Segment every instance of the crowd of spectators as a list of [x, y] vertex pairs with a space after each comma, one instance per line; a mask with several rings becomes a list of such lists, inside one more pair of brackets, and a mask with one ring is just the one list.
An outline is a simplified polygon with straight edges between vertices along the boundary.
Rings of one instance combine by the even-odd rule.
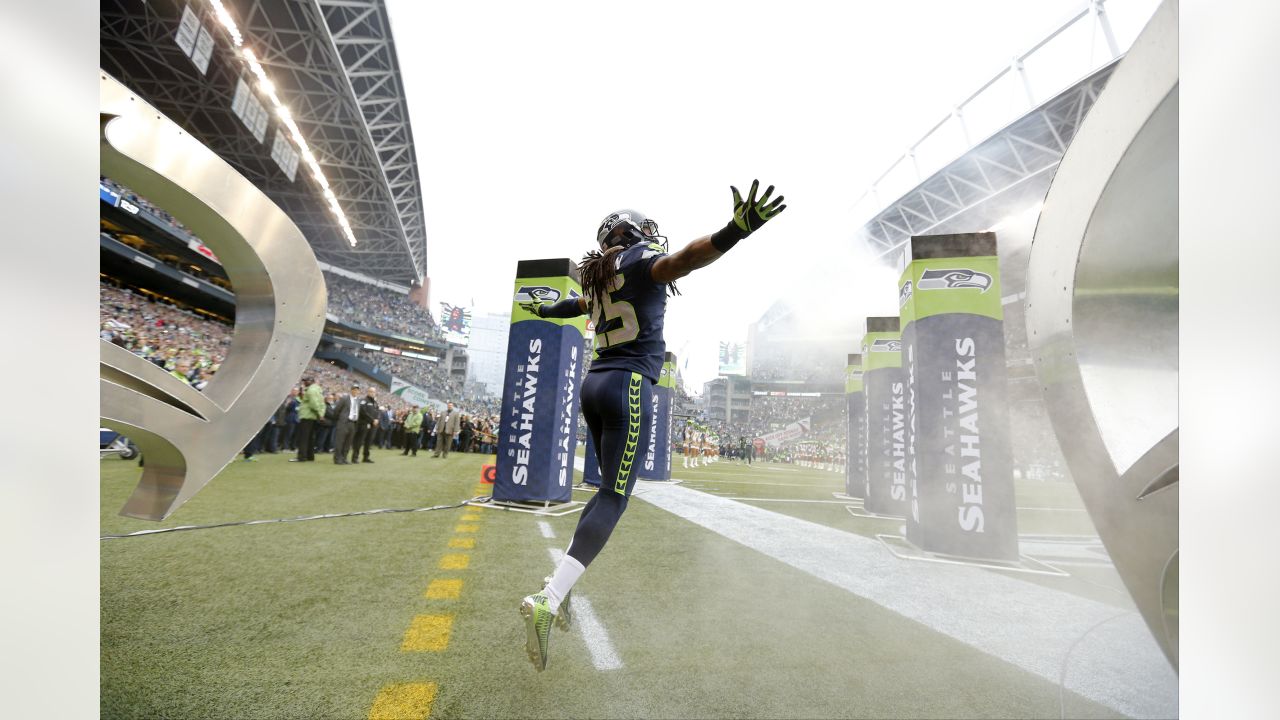
[[229, 326], [159, 299], [152, 299], [104, 281], [100, 285], [100, 337], [142, 357], [200, 389], [215, 374], [225, 358], [230, 342], [231, 330]]
[[109, 178], [100, 175], [100, 184], [113, 191], [132, 204], [146, 211], [155, 218], [165, 221], [173, 229], [178, 230], [189, 236], [194, 237], [190, 231], [180, 222], [167, 212], [135, 193], [129, 188], [118, 183]]
[[332, 273], [324, 273], [329, 296], [328, 311], [343, 320], [385, 332], [418, 339], [443, 339], [443, 333], [428, 311], [411, 300], [404, 294]]
[[[100, 284], [100, 337], [144, 358], [200, 390], [216, 375], [229, 349], [232, 327], [226, 323], [197, 313], [160, 298], [122, 287], [105, 278]], [[313, 379], [325, 401], [323, 417], [317, 418], [312, 450], [316, 452], [334, 452], [334, 411], [339, 397], [357, 387], [360, 397], [371, 396], [377, 404], [378, 420], [369, 444], [385, 448], [406, 448], [416, 439], [405, 428], [405, 420], [416, 408], [397, 396], [383, 391], [373, 380], [336, 364], [312, 358], [304, 375]], [[454, 451], [492, 453], [497, 450], [493, 430], [497, 420], [495, 403], [491, 397], [472, 403], [459, 397], [459, 429], [451, 444]], [[300, 401], [305, 389], [301, 385], [290, 390], [277, 412], [268, 420], [245, 455], [250, 458], [257, 452], [297, 451]], [[436, 424], [443, 411], [423, 409], [416, 440], [419, 447], [436, 450]], [[436, 397], [450, 398], [448, 387]]]

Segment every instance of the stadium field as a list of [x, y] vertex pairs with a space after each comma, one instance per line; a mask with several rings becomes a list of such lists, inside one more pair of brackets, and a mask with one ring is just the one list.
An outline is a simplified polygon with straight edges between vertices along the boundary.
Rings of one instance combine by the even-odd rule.
[[[515, 610], [521, 596], [538, 588], [573, 529], [577, 516], [549, 517], [471, 507], [202, 529], [101, 540], [101, 712], [106, 718], [639, 717], [1121, 717], [1124, 704], [1100, 702], [996, 656], [760, 550], [712, 529], [717, 518], [682, 518], [669, 503], [699, 498], [769, 511], [768, 520], [819, 537], [825, 528], [865, 537], [897, 530], [893, 521], [853, 517], [842, 504], [795, 500], [833, 500], [843, 481], [833, 473], [768, 463], [683, 469], [675, 463], [676, 487], [641, 486], [608, 547], [574, 590], [575, 628], [552, 634], [549, 668], [536, 674], [523, 654], [524, 629]], [[168, 520], [157, 525], [116, 515], [136, 480], [137, 464], [113, 459], [101, 462], [101, 534], [378, 509], [452, 505], [489, 491], [478, 482], [484, 455], [404, 458], [390, 451], [375, 454], [375, 465], [289, 464], [286, 455], [264, 455], [252, 464], [238, 460]], [[1093, 532], [1069, 488], [1019, 485], [1020, 520], [1026, 533], [1073, 535]], [[1018, 576], [1029, 586], [1093, 600], [1121, 611], [1131, 607], [1109, 567], [1067, 577]]]

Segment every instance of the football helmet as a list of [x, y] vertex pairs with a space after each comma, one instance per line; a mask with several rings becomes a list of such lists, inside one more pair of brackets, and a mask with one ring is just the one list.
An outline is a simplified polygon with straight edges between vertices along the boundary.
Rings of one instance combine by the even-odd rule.
[[638, 211], [631, 209], [622, 209], [609, 214], [600, 224], [597, 234], [597, 242], [602, 252], [613, 246], [629, 246], [638, 242], [649, 241], [660, 242], [665, 251], [667, 245], [666, 238], [659, 234], [657, 223]]

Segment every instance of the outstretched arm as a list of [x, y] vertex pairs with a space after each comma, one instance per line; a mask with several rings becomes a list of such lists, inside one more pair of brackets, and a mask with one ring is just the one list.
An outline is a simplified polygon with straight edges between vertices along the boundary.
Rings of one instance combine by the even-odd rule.
[[747, 200], [743, 201], [737, 188], [731, 186], [734, 202], [733, 220], [724, 228], [711, 235], [700, 237], [675, 253], [661, 258], [652, 265], [651, 274], [653, 281], [660, 283], [670, 283], [714, 262], [737, 243], [759, 228], [766, 222], [786, 208], [781, 195], [773, 201], [768, 201], [775, 187], [769, 186], [762, 197], [757, 201], [758, 180], [754, 180]]
[[560, 318], [565, 319], [587, 314], [587, 301], [583, 296], [564, 299], [552, 304], [548, 304], [538, 301], [519, 303], [523, 309], [541, 318]]

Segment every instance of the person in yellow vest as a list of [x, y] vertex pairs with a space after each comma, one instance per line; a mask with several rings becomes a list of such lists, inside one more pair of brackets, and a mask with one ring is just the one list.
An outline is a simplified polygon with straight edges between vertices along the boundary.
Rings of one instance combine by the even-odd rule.
[[403, 423], [405, 446], [402, 456], [411, 454], [415, 457], [419, 448], [420, 432], [423, 420], [423, 416], [420, 408], [416, 404], [405, 418]]

